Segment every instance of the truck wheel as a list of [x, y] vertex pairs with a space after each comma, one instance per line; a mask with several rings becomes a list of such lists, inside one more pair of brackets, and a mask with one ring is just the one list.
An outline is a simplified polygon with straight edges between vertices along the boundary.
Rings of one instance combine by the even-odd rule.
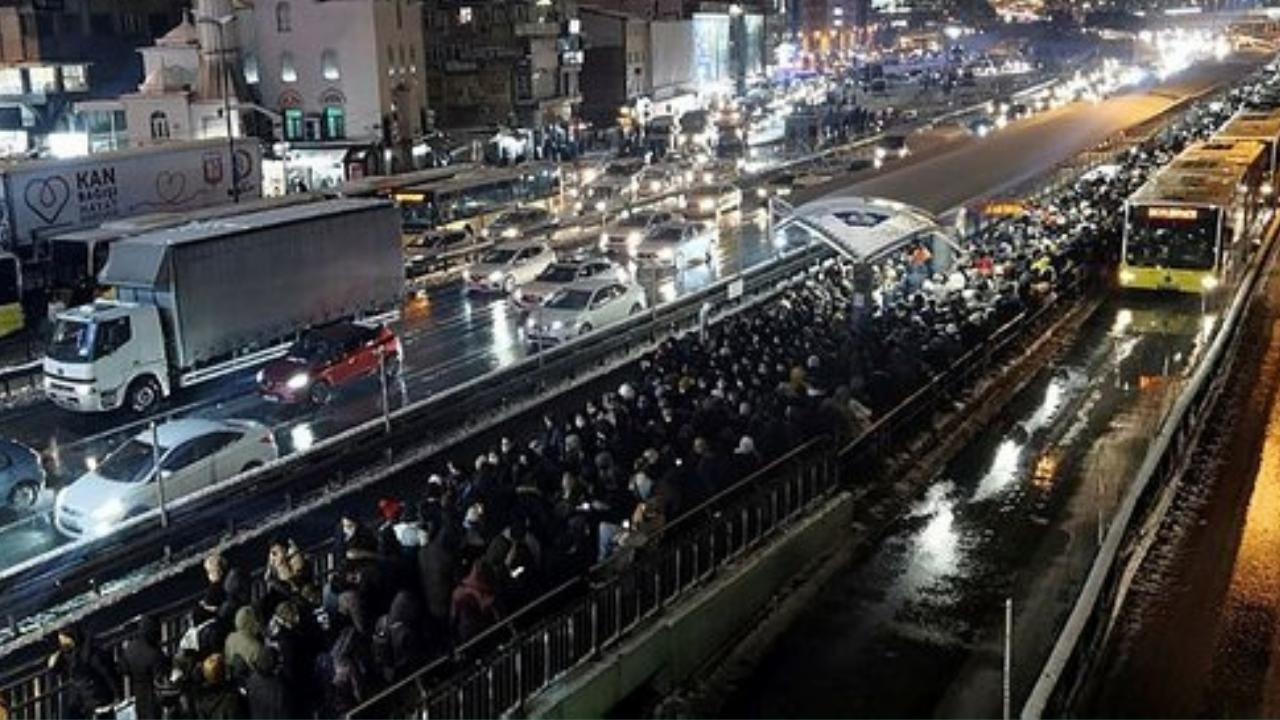
[[313, 384], [308, 396], [314, 405], [325, 405], [332, 399], [332, 389], [327, 382], [320, 380]]
[[594, 328], [588, 323], [583, 323], [579, 328], [579, 335], [585, 335], [589, 333]]
[[639, 314], [644, 308], [638, 303], [630, 307], [629, 315], [633, 316]]
[[157, 406], [161, 398], [160, 388], [158, 382], [150, 376], [145, 376], [134, 380], [129, 387], [125, 398], [128, 409], [136, 415], [146, 415]]
[[15, 510], [22, 511], [27, 511], [34, 507], [38, 500], [40, 495], [40, 488], [37, 482], [30, 480], [25, 480], [18, 483], [11, 491], [8, 498], [10, 507]]

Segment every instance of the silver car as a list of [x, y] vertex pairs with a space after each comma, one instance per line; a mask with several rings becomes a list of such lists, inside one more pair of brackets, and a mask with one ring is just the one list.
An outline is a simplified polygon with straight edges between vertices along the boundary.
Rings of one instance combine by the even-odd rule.
[[617, 322], [643, 311], [647, 305], [644, 289], [634, 282], [623, 282], [610, 278], [598, 278], [576, 282], [561, 288], [532, 313], [526, 322], [525, 340], [533, 346], [558, 344], [588, 333], [595, 329]]
[[259, 423], [245, 420], [217, 420], [188, 418], [161, 423], [154, 431], [146, 430], [126, 441], [88, 471], [57, 493], [54, 513], [55, 525], [60, 532], [71, 537], [96, 537], [109, 534], [124, 520], [157, 507], [162, 492], [167, 503], [276, 460], [279, 454], [271, 429]]

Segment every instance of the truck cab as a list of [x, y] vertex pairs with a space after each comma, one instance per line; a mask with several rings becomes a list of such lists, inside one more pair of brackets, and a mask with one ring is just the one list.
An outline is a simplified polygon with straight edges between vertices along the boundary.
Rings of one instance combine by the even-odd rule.
[[98, 301], [92, 304], [74, 308], [58, 315], [43, 363], [44, 387], [47, 397], [58, 406], [79, 412], [102, 412], [124, 407], [137, 414], [147, 414], [169, 391], [168, 364], [166, 360], [164, 339], [157, 309], [148, 305], [111, 301]]

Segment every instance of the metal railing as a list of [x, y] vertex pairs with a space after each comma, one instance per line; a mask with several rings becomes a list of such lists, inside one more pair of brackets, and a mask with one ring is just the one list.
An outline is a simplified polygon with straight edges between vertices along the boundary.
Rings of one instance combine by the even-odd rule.
[[[107, 538], [74, 542], [0, 573], [0, 592], [7, 613], [18, 617], [95, 588], [123, 572], [153, 563], [154, 575], [178, 569], [227, 537], [248, 529], [264, 519], [301, 511], [305, 507], [414, 474], [441, 449], [484, 427], [524, 411], [545, 397], [551, 389], [567, 387], [638, 353], [670, 335], [696, 328], [706, 305], [716, 317], [771, 296], [831, 254], [825, 246], [810, 246], [716, 283], [685, 298], [591, 333], [575, 342], [542, 351], [503, 370], [400, 409], [316, 444], [308, 453], [206, 489], [166, 506], [166, 522], [156, 510], [128, 521]], [[40, 629], [18, 627], [19, 638], [2, 648], [6, 654], [23, 645], [22, 631]]]
[[567, 584], [514, 617], [476, 637], [453, 657], [445, 657], [390, 687], [355, 710], [350, 717], [499, 717], [511, 711], [570, 671], [597, 658], [709, 579], [800, 517], [838, 488], [838, 475], [829, 439], [813, 439], [677, 519], [649, 544], [634, 551], [620, 570], [614, 567], [619, 561], [597, 567], [593, 578]]

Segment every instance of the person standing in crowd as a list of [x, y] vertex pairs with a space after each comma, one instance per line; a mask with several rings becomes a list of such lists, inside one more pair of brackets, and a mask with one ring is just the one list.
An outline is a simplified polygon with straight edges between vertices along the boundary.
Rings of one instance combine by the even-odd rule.
[[124, 643], [117, 666], [121, 675], [129, 679], [135, 702], [136, 715], [140, 718], [156, 718], [160, 716], [155, 692], [156, 680], [169, 671], [169, 660], [161, 648], [159, 626], [152, 616], [144, 614], [136, 619], [137, 628], [133, 636]]

